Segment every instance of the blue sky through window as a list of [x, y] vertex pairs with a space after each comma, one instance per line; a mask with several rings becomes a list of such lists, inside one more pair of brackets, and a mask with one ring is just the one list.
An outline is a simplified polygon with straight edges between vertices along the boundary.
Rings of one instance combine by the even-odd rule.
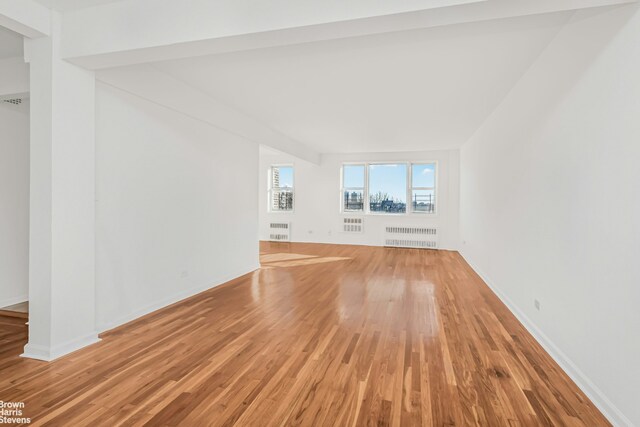
[[412, 187], [435, 187], [435, 164], [414, 164], [412, 171]]
[[363, 165], [345, 165], [343, 169], [344, 176], [343, 177], [343, 187], [348, 188], [364, 188], [364, 174], [365, 170]]
[[293, 186], [293, 167], [288, 167], [280, 166], [282, 167], [278, 167], [279, 171], [279, 175], [280, 187], [282, 188], [287, 187], [292, 188]]
[[386, 193], [395, 200], [402, 202], [406, 202], [406, 194], [407, 168], [406, 164], [373, 164], [369, 166], [369, 194], [374, 195], [379, 192]]

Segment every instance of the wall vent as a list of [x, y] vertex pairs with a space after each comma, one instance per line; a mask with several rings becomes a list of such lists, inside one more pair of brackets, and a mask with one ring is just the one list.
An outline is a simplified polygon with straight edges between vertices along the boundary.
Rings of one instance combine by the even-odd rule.
[[343, 226], [342, 231], [348, 233], [361, 233], [364, 231], [363, 218], [361, 217], [344, 217], [343, 220]]
[[394, 226], [385, 226], [385, 246], [392, 247], [414, 248], [425, 249], [438, 249], [438, 235], [437, 228], [431, 227]]
[[280, 241], [289, 242], [291, 234], [290, 230], [291, 230], [291, 223], [278, 223], [272, 222], [270, 224], [270, 228], [269, 241]]
[[1, 101], [14, 105], [18, 105], [22, 104], [23, 100], [24, 99], [18, 98], [12, 98], [10, 99], [4, 99]]

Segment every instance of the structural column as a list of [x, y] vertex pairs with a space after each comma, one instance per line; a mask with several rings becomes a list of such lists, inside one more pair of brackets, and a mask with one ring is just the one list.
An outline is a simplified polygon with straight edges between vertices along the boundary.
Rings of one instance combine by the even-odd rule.
[[25, 58], [30, 64], [31, 113], [30, 182], [30, 211], [29, 296], [30, 300], [29, 337], [23, 356], [44, 360], [51, 360], [98, 341], [95, 324], [95, 80], [94, 73], [62, 60], [60, 54], [60, 16], [53, 12], [50, 36], [25, 41]]

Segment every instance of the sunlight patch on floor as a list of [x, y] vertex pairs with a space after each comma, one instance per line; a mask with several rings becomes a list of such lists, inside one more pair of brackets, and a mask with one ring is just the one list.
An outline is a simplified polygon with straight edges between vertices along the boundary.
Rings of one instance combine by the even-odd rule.
[[295, 260], [309, 258], [315, 258], [318, 256], [312, 255], [291, 253], [273, 253], [269, 254], [260, 254], [260, 263], [269, 263], [274, 262]]
[[309, 265], [326, 263], [349, 260], [353, 258], [347, 257], [320, 257], [312, 255], [297, 254], [291, 253], [278, 253], [274, 254], [261, 255], [260, 260], [263, 268], [282, 267], [292, 267]]

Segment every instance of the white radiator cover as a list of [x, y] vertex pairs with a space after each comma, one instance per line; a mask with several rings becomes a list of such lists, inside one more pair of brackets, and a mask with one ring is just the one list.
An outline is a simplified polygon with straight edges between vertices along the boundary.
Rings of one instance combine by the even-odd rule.
[[405, 226], [385, 226], [384, 239], [384, 246], [391, 247], [413, 248], [426, 249], [438, 249], [438, 231], [436, 227], [427, 227], [407, 225]]
[[269, 233], [269, 241], [290, 242], [291, 240], [291, 222], [270, 222]]
[[342, 231], [346, 233], [364, 233], [364, 221], [362, 217], [343, 217]]

